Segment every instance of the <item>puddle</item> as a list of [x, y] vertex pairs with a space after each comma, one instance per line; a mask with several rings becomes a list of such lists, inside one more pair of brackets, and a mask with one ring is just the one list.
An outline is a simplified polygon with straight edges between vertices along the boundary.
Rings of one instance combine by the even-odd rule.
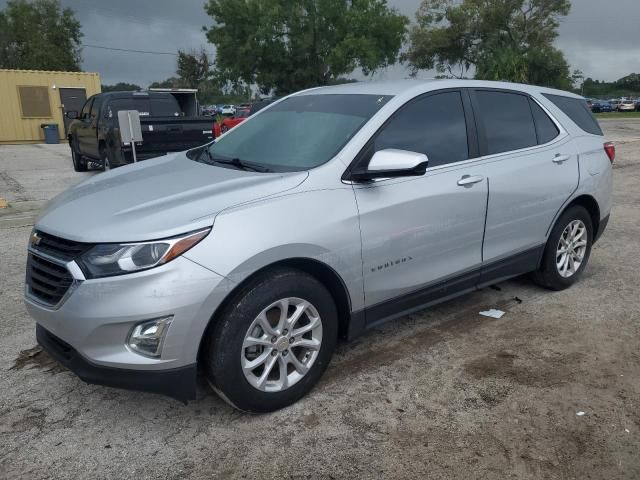
[[10, 370], [17, 370], [37, 368], [49, 373], [54, 374], [60, 373], [66, 371], [66, 368], [64, 367], [47, 353], [39, 346], [35, 346], [35, 347], [21, 351]]

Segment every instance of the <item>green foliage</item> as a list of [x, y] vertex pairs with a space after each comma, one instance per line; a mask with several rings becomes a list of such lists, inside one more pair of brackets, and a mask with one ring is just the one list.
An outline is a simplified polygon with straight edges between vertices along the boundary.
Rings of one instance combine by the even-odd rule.
[[74, 12], [68, 8], [62, 9], [59, 0], [37, 0], [29, 2], [25, 0], [9, 0], [4, 10], [0, 11], [0, 68], [64, 71], [80, 71], [81, 59], [81, 41], [82, 35], [80, 23], [75, 19]]
[[257, 84], [264, 94], [273, 90], [282, 94], [313, 86], [324, 85], [358, 67], [366, 74], [395, 63], [405, 35], [408, 19], [387, 6], [386, 0], [209, 0], [204, 8], [214, 21], [214, 25], [207, 30], [207, 37], [216, 47], [218, 77], [225, 81], [250, 85]]
[[148, 88], [182, 88], [182, 84], [181, 79], [175, 77], [171, 77], [167, 79], [162, 81], [157, 81], [150, 84]]
[[103, 92], [126, 91], [139, 91], [143, 89], [139, 85], [122, 82], [120, 82], [113, 85], [105, 85], [103, 84], [101, 88]]
[[210, 66], [208, 56], [203, 48], [199, 52], [193, 51], [190, 52], [178, 51], [177, 70], [176, 72], [180, 79], [180, 82], [184, 88], [198, 88], [210, 75]]
[[503, 80], [566, 88], [571, 86], [569, 67], [562, 53], [552, 45], [558, 34], [559, 18], [568, 14], [571, 5], [569, 0], [423, 0], [416, 16], [417, 23], [410, 31], [410, 47], [405, 57], [415, 72], [421, 69], [435, 69], [441, 74], [462, 77], [473, 68], [477, 79]]
[[613, 82], [605, 82], [588, 78], [584, 80], [583, 91], [583, 95], [589, 97], [593, 97], [605, 99], [624, 97], [640, 97], [640, 74], [633, 73]]

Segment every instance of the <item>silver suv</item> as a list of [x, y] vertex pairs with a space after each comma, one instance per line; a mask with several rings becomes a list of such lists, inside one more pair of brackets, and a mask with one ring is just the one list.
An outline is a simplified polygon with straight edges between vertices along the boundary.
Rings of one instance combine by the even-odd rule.
[[565, 92], [523, 85], [475, 81], [412, 81], [361, 83], [307, 90], [279, 100], [208, 145], [93, 176], [54, 199], [42, 213], [30, 238], [26, 280], [26, 306], [37, 322], [37, 342], [86, 382], [162, 393], [186, 402], [195, 396], [198, 368], [217, 392], [235, 408], [253, 412], [271, 411], [289, 405], [310, 391], [328, 365], [338, 338], [353, 338], [374, 325], [511, 277], [532, 272], [535, 282], [557, 291], [571, 286], [585, 269], [593, 244], [607, 224], [611, 207], [613, 145], [605, 141], [583, 98]]

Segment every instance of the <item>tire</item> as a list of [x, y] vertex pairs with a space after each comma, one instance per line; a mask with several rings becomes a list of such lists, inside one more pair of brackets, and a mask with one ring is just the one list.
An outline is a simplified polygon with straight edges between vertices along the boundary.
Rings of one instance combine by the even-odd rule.
[[[566, 210], [556, 222], [547, 242], [540, 267], [533, 275], [534, 281], [545, 288], [558, 291], [568, 288], [576, 282], [586, 267], [590, 256], [594, 235], [591, 217], [584, 207], [576, 205]], [[562, 238], [563, 243], [567, 237], [573, 246], [571, 251], [575, 252], [575, 256], [566, 253], [562, 255], [562, 249], [568, 248], [560, 243]], [[580, 226], [584, 226], [584, 233], [573, 241], [570, 230], [577, 226], [580, 232]], [[576, 258], [581, 258], [576, 269]], [[566, 271], [563, 273], [563, 268], [566, 263]], [[583, 240], [587, 242], [582, 245]]]
[[221, 132], [221, 134], [227, 133], [226, 132], [230, 129], [225, 125], [223, 124], [220, 128]]
[[100, 165], [99, 169], [103, 171], [106, 171], [112, 169], [111, 164], [108, 153], [107, 147], [104, 144], [100, 146], [99, 156], [100, 154]]
[[70, 143], [73, 165], [75, 172], [84, 172], [88, 171], [88, 164], [87, 160], [78, 153], [73, 143]]
[[[209, 382], [215, 391], [232, 406], [242, 411], [256, 413], [275, 411], [295, 402], [310, 391], [320, 378], [330, 361], [337, 341], [338, 321], [335, 303], [330, 293], [319, 281], [301, 271], [290, 269], [277, 269], [258, 276], [233, 297], [205, 338], [204, 361]], [[301, 308], [300, 319], [292, 323], [289, 335], [278, 321], [282, 311], [287, 311], [287, 316]], [[260, 318], [269, 322], [269, 326], [276, 331], [270, 332], [262, 328]], [[288, 309], [282, 309], [276, 303], [287, 298]], [[260, 339], [261, 345], [256, 345], [248, 336]], [[295, 336], [290, 335], [302, 331], [307, 326], [309, 331]], [[246, 368], [251, 362], [258, 363], [253, 369]], [[309, 349], [297, 345], [318, 345]], [[245, 341], [253, 346], [246, 347]]]

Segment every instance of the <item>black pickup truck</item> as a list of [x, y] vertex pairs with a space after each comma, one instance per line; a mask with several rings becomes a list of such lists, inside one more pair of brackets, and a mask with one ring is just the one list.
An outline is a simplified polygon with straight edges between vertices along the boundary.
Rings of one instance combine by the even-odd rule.
[[210, 117], [191, 117], [184, 111], [175, 95], [167, 92], [113, 92], [97, 94], [88, 99], [80, 112], [70, 111], [66, 112], [67, 117], [74, 120], [69, 127], [68, 139], [72, 154], [74, 169], [78, 171], [86, 171], [92, 163], [102, 169], [116, 167], [133, 162], [132, 145], [122, 145], [118, 123], [118, 110], [137, 110], [140, 116], [143, 142], [136, 142], [136, 158], [140, 160], [163, 155], [169, 152], [182, 151], [211, 142], [214, 138]]

